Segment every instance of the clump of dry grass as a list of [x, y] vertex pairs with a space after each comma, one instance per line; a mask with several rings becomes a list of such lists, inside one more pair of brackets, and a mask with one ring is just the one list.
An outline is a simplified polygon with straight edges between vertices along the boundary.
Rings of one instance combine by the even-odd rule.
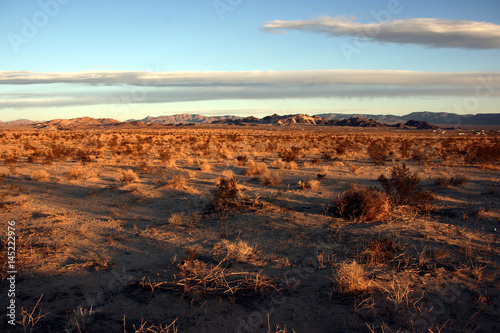
[[174, 189], [182, 190], [187, 188], [186, 178], [182, 175], [174, 175], [171, 180], [168, 181], [167, 184], [170, 187]]
[[300, 181], [297, 184], [297, 186], [301, 189], [314, 190], [318, 190], [321, 186], [321, 184], [319, 180], [311, 179], [304, 182]]
[[175, 227], [179, 227], [183, 225], [184, 223], [184, 214], [180, 213], [172, 213], [168, 220], [169, 224]]
[[44, 181], [49, 179], [49, 174], [47, 171], [43, 170], [37, 170], [33, 172], [32, 173], [30, 177], [33, 180], [39, 182]]
[[198, 163], [198, 167], [200, 171], [205, 172], [210, 171], [212, 167], [207, 161], [201, 161]]
[[215, 245], [214, 248], [216, 251], [226, 253], [229, 259], [241, 262], [246, 262], [256, 256], [256, 251], [255, 246], [250, 246], [246, 241], [240, 240], [232, 241], [225, 239]]
[[139, 179], [136, 173], [132, 170], [123, 170], [118, 177], [117, 180], [124, 183], [129, 184], [138, 181]]
[[351, 219], [357, 219], [361, 222], [377, 220], [383, 219], [389, 216], [390, 208], [389, 201], [386, 195], [378, 190], [373, 188], [367, 188], [355, 186], [351, 186], [349, 189], [341, 193], [334, 202], [335, 206], [334, 214]]
[[277, 172], [270, 171], [270, 172], [264, 174], [259, 177], [260, 180], [263, 185], [270, 186], [278, 186], [282, 183], [282, 179], [279, 173]]
[[263, 174], [269, 173], [268, 166], [264, 163], [263, 162], [255, 163], [251, 162], [249, 168], [245, 170], [245, 176], [256, 176], [265, 175]]
[[341, 292], [346, 293], [355, 293], [353, 294], [361, 293], [367, 290], [371, 285], [371, 281], [367, 277], [364, 267], [360, 264], [354, 260], [353, 261], [347, 260], [340, 264], [336, 272], [334, 272], [332, 280], [336, 285], [336, 289]]
[[79, 167], [76, 167], [72, 169], [69, 174], [71, 180], [72, 179], [87, 179], [90, 177], [89, 173], [85, 170]]

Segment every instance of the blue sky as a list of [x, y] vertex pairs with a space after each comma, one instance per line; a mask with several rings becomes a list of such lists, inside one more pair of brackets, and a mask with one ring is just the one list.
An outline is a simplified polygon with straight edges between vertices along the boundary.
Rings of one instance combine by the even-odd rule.
[[121, 120], [179, 113], [228, 114], [263, 116], [274, 113], [368, 113], [405, 114], [416, 111], [471, 113], [500, 112], [500, 1], [428, 1], [420, 0], [350, 1], [192, 0], [164, 1], [43, 0], [0, 0], [0, 120], [7, 121], [23, 118], [42, 120], [85, 116], [114, 118]]

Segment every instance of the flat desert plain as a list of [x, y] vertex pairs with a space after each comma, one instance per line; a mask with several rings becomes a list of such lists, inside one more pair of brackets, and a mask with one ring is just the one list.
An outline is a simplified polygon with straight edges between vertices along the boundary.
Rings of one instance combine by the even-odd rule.
[[[477, 135], [454, 132], [342, 128], [318, 126], [179, 126], [166, 129], [53, 131], [31, 130], [4, 130], [0, 132], [2, 283], [0, 306], [4, 309], [0, 326], [1, 332], [496, 332], [500, 326], [499, 232], [500, 212], [500, 136], [493, 132]], [[15, 258], [8, 257], [8, 222], [15, 221]], [[15, 267], [15, 298], [7, 296], [12, 280], [7, 272], [13, 260]], [[15, 301], [15, 326], [10, 325], [7, 308], [11, 299]]]

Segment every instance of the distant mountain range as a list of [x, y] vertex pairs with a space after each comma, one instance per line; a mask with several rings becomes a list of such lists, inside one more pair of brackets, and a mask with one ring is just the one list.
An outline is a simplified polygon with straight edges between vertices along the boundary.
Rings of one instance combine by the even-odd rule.
[[386, 127], [409, 128], [428, 129], [437, 128], [434, 124], [443, 127], [457, 127], [469, 125], [500, 126], [500, 113], [491, 114], [461, 115], [450, 113], [415, 112], [403, 116], [387, 115], [353, 114], [327, 113], [310, 116], [304, 114], [286, 115], [282, 116], [277, 114], [261, 118], [251, 117], [242, 117], [230, 115], [222, 116], [206, 116], [198, 114], [182, 114], [154, 117], [148, 117], [139, 120], [131, 119], [124, 122], [108, 118], [97, 119], [88, 117], [69, 119], [57, 119], [49, 121], [32, 121], [24, 119], [8, 122], [0, 122], [0, 127], [17, 127], [45, 129], [95, 129], [158, 128], [176, 125], [211, 124], [253, 125], [260, 124], [289, 125], [299, 124], [337, 126], [368, 127]]
[[438, 125], [448, 125], [451, 127], [458, 127], [462, 125], [500, 125], [500, 113], [486, 114], [472, 114], [460, 115], [453, 113], [441, 113], [427, 112], [414, 112], [403, 116], [387, 115], [357, 114], [346, 114], [332, 113], [318, 114], [318, 116], [329, 119], [342, 119], [354, 117], [360, 117], [388, 124], [392, 124], [404, 122], [411, 120], [423, 121]]

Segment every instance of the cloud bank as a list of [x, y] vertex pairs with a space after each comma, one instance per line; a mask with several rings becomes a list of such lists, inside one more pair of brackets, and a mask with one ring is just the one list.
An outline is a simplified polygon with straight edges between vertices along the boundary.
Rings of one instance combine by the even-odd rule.
[[71, 106], [78, 105], [154, 103], [164, 103], [217, 100], [238, 100], [310, 98], [354, 98], [467, 96], [500, 97], [500, 72], [429, 72], [382, 70], [311, 70], [305, 71], [188, 72], [93, 71], [75, 72], [53, 72], [0, 71], [0, 86], [10, 87], [13, 92], [0, 94], [0, 109], [11, 108]]
[[316, 19], [287, 21], [276, 20], [263, 24], [262, 28], [266, 31], [272, 33], [286, 33], [286, 30], [295, 30], [326, 34], [333, 37], [350, 37], [367, 41], [400, 44], [415, 44], [433, 48], [491, 49], [500, 48], [500, 25], [484, 22], [431, 18], [422, 18], [404, 19], [371, 23], [361, 23], [342, 16], [334, 17], [325, 16]]

